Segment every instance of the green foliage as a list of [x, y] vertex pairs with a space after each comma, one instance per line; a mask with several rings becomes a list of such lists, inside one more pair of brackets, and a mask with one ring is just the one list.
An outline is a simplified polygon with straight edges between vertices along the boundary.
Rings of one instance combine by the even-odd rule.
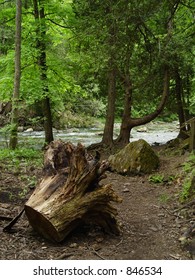
[[183, 168], [184, 176], [185, 178], [183, 183], [181, 192], [180, 193], [180, 201], [183, 202], [188, 199], [195, 195], [195, 173], [194, 169], [195, 165], [195, 154], [192, 152], [189, 157], [187, 161], [185, 163], [184, 161]]
[[[74, 63], [72, 54], [68, 53], [70, 46], [69, 39], [72, 34], [71, 29], [67, 28], [68, 24], [68, 18], [71, 19], [72, 17], [71, 1], [47, 1], [44, 5], [46, 13], [46, 19], [47, 33], [45, 38], [47, 46], [47, 72], [49, 92], [49, 96], [53, 104], [53, 107], [57, 107], [60, 101], [65, 102], [70, 98], [75, 99], [78, 94], [81, 95], [86, 94], [77, 83], [75, 76], [75, 68]], [[36, 37], [37, 39], [37, 26], [32, 11], [33, 7], [29, 4], [23, 15], [22, 42], [22, 66], [21, 89], [20, 95], [21, 99], [26, 101], [22, 104], [28, 106], [40, 101], [44, 98], [44, 94], [42, 90], [43, 86], [40, 76], [39, 68], [37, 64], [38, 53]], [[14, 62], [14, 53], [13, 48], [9, 48], [7, 52], [4, 55], [0, 55], [0, 100], [7, 101], [11, 99], [13, 90]], [[9, 15], [9, 11], [12, 10], [14, 19], [14, 13], [12, 6], [8, 4], [3, 6], [3, 13], [7, 16]], [[0, 23], [4, 24], [3, 17], [0, 17]], [[9, 23], [14, 30], [14, 21]]]
[[195, 154], [192, 152], [189, 156], [187, 161], [183, 163], [183, 171], [186, 173], [190, 173], [193, 169], [195, 166]]
[[180, 194], [180, 201], [183, 202], [189, 198], [190, 194], [191, 185], [191, 181], [188, 177], [184, 182], [182, 188], [182, 190]]
[[101, 101], [103, 100], [92, 99], [84, 98], [80, 97], [82, 98], [78, 98], [76, 102], [73, 104], [72, 105], [72, 110], [77, 113], [85, 113], [86, 115], [96, 117], [100, 117], [105, 116], [105, 109], [106, 111], [105, 104]]
[[4, 126], [5, 127], [0, 128], [0, 136], [2, 135], [5, 140], [5, 144], [7, 148], [9, 144], [9, 140], [10, 132], [13, 130], [14, 126], [13, 124], [8, 124]]
[[[78, 35], [79, 43], [79, 49], [82, 63], [86, 60], [95, 61], [88, 70], [89, 76], [92, 68], [98, 82], [102, 84], [98, 87], [101, 89], [100, 94], [105, 94], [106, 86], [105, 74], [108, 69], [108, 63], [110, 56], [114, 57], [114, 61], [119, 71], [124, 72], [128, 60], [130, 60], [130, 73], [133, 85], [132, 112], [132, 117], [139, 117], [154, 111], [159, 100], [162, 90], [162, 81], [163, 65], [169, 65], [172, 72], [177, 65], [181, 71], [184, 78], [186, 77], [186, 69], [182, 67], [186, 64], [188, 70], [192, 64], [193, 58], [191, 50], [193, 45], [191, 40], [193, 16], [190, 6], [180, 5], [176, 8], [177, 4], [164, 1], [131, 1], [116, 1], [110, 5], [110, 1], [104, 1], [104, 3], [96, 1], [92, 3], [86, 0], [78, 1], [73, 1], [73, 8], [76, 15], [75, 24], [75, 29]], [[118, 94], [116, 116], [121, 116], [123, 109], [123, 94], [123, 89], [120, 82], [119, 80], [117, 90]], [[175, 97], [173, 95], [169, 97], [169, 102], [167, 108], [168, 114], [177, 113], [177, 106], [175, 106]], [[173, 10], [173, 26], [168, 43], [167, 30], [167, 23]], [[114, 41], [110, 45], [111, 35], [113, 35]], [[114, 29], [113, 34], [109, 31]], [[98, 76], [96, 75], [97, 71], [98, 68]], [[166, 119], [170, 119], [167, 115]], [[81, 75], [84, 75], [82, 70]], [[188, 90], [184, 89], [185, 93]]]
[[190, 162], [186, 162], [183, 164], [183, 168], [184, 172], [188, 173], [191, 172], [192, 168], [192, 163]]
[[77, 128], [81, 128], [93, 126], [95, 120], [94, 119], [91, 115], [88, 115], [83, 112], [78, 114], [73, 112], [69, 110], [65, 110], [64, 112], [58, 112], [58, 113], [54, 115], [54, 122], [53, 124], [55, 128], [59, 129], [70, 128], [72, 127]]
[[149, 182], [151, 182], [157, 184], [166, 183], [170, 183], [175, 180], [175, 176], [173, 175], [166, 176], [163, 174], [153, 174], [155, 175], [150, 175], [149, 178]]
[[[90, 0], [56, 1], [44, 1], [46, 18], [45, 22], [47, 31], [45, 36], [47, 61], [47, 80], [52, 107], [52, 111], [54, 116], [67, 108], [67, 104], [71, 104], [71, 109], [75, 113], [83, 113], [86, 108], [87, 114], [101, 117], [105, 115], [107, 88], [107, 74], [110, 66], [109, 61], [112, 56], [114, 64], [120, 72], [130, 71], [133, 86], [132, 117], [141, 117], [154, 111], [162, 92], [163, 64], [169, 65], [171, 72], [171, 85], [169, 99], [164, 117], [168, 121], [178, 112], [175, 100], [175, 89], [174, 70], [178, 68], [182, 81], [182, 86], [185, 104], [190, 113], [195, 113], [194, 80], [194, 51], [193, 46], [194, 24], [194, 0], [184, 1], [177, 6], [175, 2], [150, 0], [145, 1], [109, 1]], [[37, 24], [34, 18], [32, 1], [25, 2], [23, 9], [22, 38], [22, 60], [21, 95], [22, 106], [31, 106], [36, 103], [40, 103], [44, 96], [42, 89], [43, 85], [40, 79], [40, 72], [36, 62], [39, 52], [37, 46]], [[0, 23], [0, 101], [11, 101], [13, 90], [14, 64], [14, 40], [13, 33], [15, 29], [15, 3], [11, 1], [5, 1], [1, 4]], [[119, 76], [117, 82], [117, 92], [116, 117], [121, 117], [123, 110], [123, 102], [124, 90]], [[171, 13], [173, 24], [170, 37], [167, 44], [167, 23]]]
[[[19, 198], [23, 199], [26, 198], [27, 193], [29, 193], [29, 188], [33, 188], [36, 186], [37, 182], [37, 176], [33, 175], [31, 177], [30, 172], [29, 172], [31, 168], [38, 169], [42, 166], [43, 157], [43, 153], [39, 150], [32, 149], [28, 148], [19, 148], [14, 150], [6, 149], [0, 149], [0, 167], [4, 170], [13, 174], [14, 174], [20, 178], [20, 180], [24, 182], [25, 187], [20, 190], [18, 194]], [[14, 199], [15, 195], [13, 194], [11, 190], [10, 189], [9, 198], [10, 200]], [[5, 186], [6, 192], [7, 190]]]
[[[23, 148], [12, 150], [8, 149], [0, 149], [0, 163], [1, 167], [14, 174], [18, 175], [21, 173], [28, 173], [29, 168], [33, 167], [36, 168], [40, 168], [42, 165], [43, 157], [43, 153], [38, 150], [27, 148]], [[28, 180], [32, 181], [32, 178], [28, 176], [30, 178], [25, 180], [26, 182], [27, 180], [27, 185], [29, 184]]]
[[40, 151], [39, 151], [32, 149], [25, 148], [21, 148], [19, 149], [12, 150], [8, 149], [0, 149], [0, 160], [7, 160], [7, 159], [11, 161], [16, 161], [22, 159], [29, 160], [36, 160], [40, 158]]
[[25, 187], [19, 192], [19, 197], [22, 199], [26, 198], [26, 196], [29, 192], [29, 188], [33, 188], [35, 187], [37, 183], [37, 179], [36, 176], [22, 175], [20, 175], [20, 180], [25, 181], [26, 183]]
[[149, 176], [149, 182], [156, 183], [163, 183], [164, 177], [164, 175], [160, 174], [156, 174]]
[[10, 133], [10, 132], [13, 128], [13, 125], [11, 124], [7, 124], [7, 125], [1, 128], [0, 129], [0, 133], [6, 136], [6, 135]]

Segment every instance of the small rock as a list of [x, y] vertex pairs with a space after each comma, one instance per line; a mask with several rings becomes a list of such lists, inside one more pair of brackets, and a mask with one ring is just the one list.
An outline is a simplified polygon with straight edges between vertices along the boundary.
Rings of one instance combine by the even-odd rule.
[[95, 240], [99, 243], [100, 243], [105, 239], [102, 237], [97, 237]]
[[94, 251], [98, 251], [101, 250], [101, 246], [99, 244], [95, 243], [92, 245], [92, 247]]
[[159, 212], [158, 217], [165, 217], [165, 214], [164, 213], [160, 213]]
[[84, 251], [86, 248], [86, 246], [81, 245], [77, 247], [79, 248], [78, 249], [82, 251]]
[[129, 192], [129, 189], [126, 187], [124, 187], [123, 192]]
[[24, 131], [26, 132], [33, 132], [33, 128], [29, 128]]
[[72, 243], [68, 246], [71, 248], [76, 248], [77, 247], [77, 243]]
[[184, 236], [181, 236], [179, 239], [179, 241], [182, 243], [180, 244], [185, 244], [187, 240], [188, 239]]
[[23, 132], [24, 131], [24, 127], [23, 126], [19, 126], [17, 130], [19, 132]]
[[178, 254], [174, 255], [172, 254], [169, 255], [172, 259], [179, 260], [181, 259], [181, 256]]
[[179, 224], [176, 225], [177, 228], [181, 228], [181, 225]]
[[151, 230], [155, 232], [159, 231], [158, 230], [158, 228], [151, 226], [153, 227], [148, 228]]
[[137, 131], [138, 132], [147, 132], [148, 131], [147, 127], [140, 127], [142, 128], [138, 128]]

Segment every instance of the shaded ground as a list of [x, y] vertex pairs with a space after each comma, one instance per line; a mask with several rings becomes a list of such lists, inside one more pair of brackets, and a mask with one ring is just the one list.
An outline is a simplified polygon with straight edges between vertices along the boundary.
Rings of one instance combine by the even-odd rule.
[[[117, 206], [118, 212], [118, 220], [121, 226], [121, 234], [118, 236], [109, 235], [103, 232], [100, 228], [94, 227], [84, 227], [76, 229], [62, 244], [55, 244], [48, 242], [38, 235], [29, 225], [24, 214], [14, 227], [13, 233], [3, 233], [2, 228], [9, 222], [2, 217], [0, 218], [0, 259], [88, 259], [92, 260], [97, 259], [116, 259], [120, 260], [145, 259], [192, 259], [193, 256], [180, 243], [179, 238], [190, 224], [194, 218], [195, 209], [190, 208], [190, 215], [189, 208], [176, 210], [181, 208], [178, 198], [181, 187], [181, 178], [182, 168], [181, 164], [187, 158], [188, 154], [177, 156], [164, 155], [161, 152], [160, 157], [161, 164], [157, 172], [166, 176], [163, 182], [156, 184], [149, 181], [149, 175], [129, 177], [107, 172], [107, 178], [103, 181], [111, 183], [118, 194], [123, 198], [123, 202]], [[0, 182], [0, 216], [13, 217], [21, 210], [24, 203], [33, 190], [28, 188], [29, 192], [24, 196], [24, 176], [30, 175], [39, 176], [40, 172], [30, 167], [22, 174], [12, 173], [8, 173], [1, 167]]]

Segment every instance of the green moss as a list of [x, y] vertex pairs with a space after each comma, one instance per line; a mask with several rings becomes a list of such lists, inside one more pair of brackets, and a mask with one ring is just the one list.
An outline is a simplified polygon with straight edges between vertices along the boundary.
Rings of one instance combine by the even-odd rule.
[[148, 143], [144, 140], [140, 139], [140, 140], [133, 142], [129, 144], [123, 149], [116, 154], [111, 156], [110, 156], [109, 160], [112, 169], [117, 171], [118, 172], [123, 174], [136, 173], [149, 173], [151, 172], [159, 166], [159, 159]]

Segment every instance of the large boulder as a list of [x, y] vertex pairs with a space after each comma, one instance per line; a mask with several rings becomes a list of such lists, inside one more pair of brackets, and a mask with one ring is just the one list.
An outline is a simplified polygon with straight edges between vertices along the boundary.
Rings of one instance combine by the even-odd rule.
[[158, 168], [159, 164], [159, 158], [152, 148], [151, 147], [145, 140], [141, 139], [140, 140], [130, 143], [124, 148], [114, 155], [109, 156], [109, 160], [110, 166], [112, 171], [115, 171], [121, 174], [130, 174], [149, 173]]

